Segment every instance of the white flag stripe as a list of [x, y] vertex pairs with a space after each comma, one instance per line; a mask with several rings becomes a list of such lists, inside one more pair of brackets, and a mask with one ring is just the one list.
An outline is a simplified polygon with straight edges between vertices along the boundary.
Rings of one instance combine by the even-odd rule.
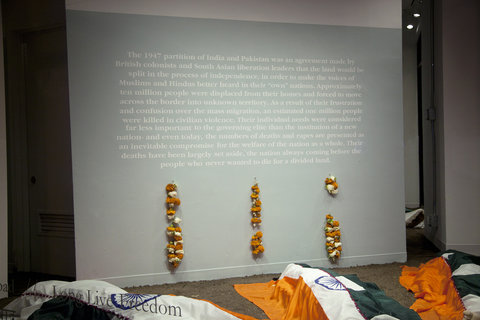
[[472, 264], [463, 264], [455, 270], [452, 274], [452, 276], [471, 275], [476, 275], [474, 274], [480, 275], [480, 265], [475, 264], [471, 263]]
[[472, 294], [468, 294], [462, 298], [462, 301], [466, 309], [472, 312], [480, 312], [480, 297]]

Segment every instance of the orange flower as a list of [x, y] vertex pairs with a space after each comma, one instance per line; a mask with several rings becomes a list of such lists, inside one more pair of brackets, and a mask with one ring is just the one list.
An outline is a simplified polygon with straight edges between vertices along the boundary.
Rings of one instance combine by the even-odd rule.
[[258, 239], [259, 238], [263, 237], [263, 233], [261, 231], [257, 231], [255, 235]]
[[173, 215], [177, 212], [175, 210], [170, 208], [170, 209], [167, 210], [167, 215]]
[[174, 238], [177, 242], [178, 241], [182, 240], [182, 236], [175, 235]]
[[180, 254], [182, 253], [178, 254], [176, 256], [178, 257], [176, 258], [183, 259], [184, 255], [185, 254]]
[[253, 185], [251, 188], [254, 193], [259, 193], [260, 191], [258, 185]]
[[262, 202], [260, 200], [256, 200], [255, 202], [255, 206], [261, 206]]
[[259, 245], [256, 249], [260, 252], [264, 252], [264, 247], [261, 245]]
[[260, 196], [258, 194], [252, 193], [251, 196], [252, 199], [256, 199]]
[[261, 207], [252, 207], [251, 210], [253, 212], [260, 212], [261, 211]]
[[167, 192], [175, 191], [176, 189], [176, 185], [174, 184], [167, 184], [166, 189]]
[[326, 219], [334, 219], [332, 218], [334, 217], [329, 214], [327, 214], [326, 217]]
[[334, 227], [338, 227], [339, 226], [339, 222], [337, 221], [333, 221], [333, 225]]
[[167, 197], [166, 201], [168, 204], [172, 203], [176, 205], [180, 205], [180, 199], [176, 198]]

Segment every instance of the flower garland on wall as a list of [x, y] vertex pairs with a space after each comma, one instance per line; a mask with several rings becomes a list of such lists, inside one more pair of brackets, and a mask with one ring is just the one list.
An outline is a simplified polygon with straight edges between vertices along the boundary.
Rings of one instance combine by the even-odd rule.
[[332, 262], [334, 262], [340, 257], [342, 250], [342, 243], [340, 242], [341, 234], [339, 226], [339, 222], [333, 219], [333, 215], [327, 214], [326, 217], [325, 233], [326, 239], [326, 248], [328, 255]]
[[336, 180], [336, 177], [332, 175], [329, 175], [325, 180], [325, 187], [329, 194], [332, 195], [336, 195], [338, 192], [338, 188], [339, 186]]
[[[260, 227], [262, 221], [261, 218], [261, 205], [262, 203], [259, 196], [260, 190], [256, 182], [251, 188], [252, 192], [250, 197], [252, 202], [250, 211], [252, 216], [251, 221], [252, 226], [254, 229]], [[261, 231], [257, 231], [252, 237], [250, 244], [251, 244], [252, 253], [256, 256], [264, 252], [264, 248], [262, 242], [263, 233]]]
[[173, 183], [169, 183], [166, 187], [167, 196], [166, 201], [167, 209], [166, 213], [169, 220], [170, 224], [167, 228], [166, 232], [169, 237], [169, 242], [166, 247], [167, 251], [168, 262], [175, 268], [178, 267], [184, 256], [183, 243], [182, 230], [179, 224], [182, 220], [178, 217], [176, 217], [176, 207], [180, 205], [180, 200], [177, 193], [177, 185]]

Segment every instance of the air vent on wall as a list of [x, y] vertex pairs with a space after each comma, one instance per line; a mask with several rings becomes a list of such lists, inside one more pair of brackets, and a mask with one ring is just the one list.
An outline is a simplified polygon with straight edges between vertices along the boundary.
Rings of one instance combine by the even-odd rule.
[[39, 212], [40, 228], [40, 235], [51, 236], [74, 237], [74, 218], [73, 214], [69, 213], [61, 212]]

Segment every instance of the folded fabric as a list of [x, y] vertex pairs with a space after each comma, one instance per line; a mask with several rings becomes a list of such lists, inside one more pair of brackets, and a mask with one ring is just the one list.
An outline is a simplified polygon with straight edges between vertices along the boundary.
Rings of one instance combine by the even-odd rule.
[[292, 320], [325, 319], [337, 320], [348, 319], [421, 319], [414, 311], [404, 307], [394, 300], [388, 297], [374, 284], [361, 282], [356, 275], [340, 276], [328, 269], [313, 268], [303, 265], [289, 264], [278, 280], [266, 283], [244, 284], [238, 284], [234, 286], [238, 293], [262, 309], [271, 320], [287, 319]]
[[453, 250], [447, 250], [440, 256], [431, 260], [417, 268], [404, 266], [399, 280], [401, 285], [415, 294], [416, 302], [410, 307], [417, 312], [422, 319], [449, 320], [463, 319], [469, 315], [473, 315], [480, 312], [480, 257]]

